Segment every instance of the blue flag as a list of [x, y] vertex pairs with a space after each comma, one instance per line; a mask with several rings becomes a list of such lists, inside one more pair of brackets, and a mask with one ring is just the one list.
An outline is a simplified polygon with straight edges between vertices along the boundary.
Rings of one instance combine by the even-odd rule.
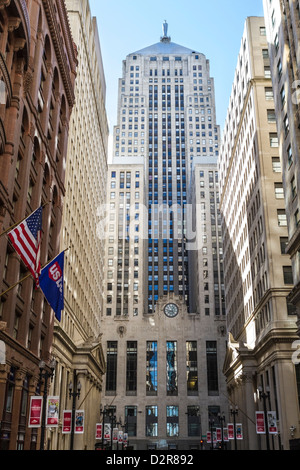
[[42, 269], [39, 281], [40, 286], [48, 302], [52, 308], [58, 321], [61, 321], [61, 312], [64, 308], [64, 252], [63, 252], [58, 256], [44, 268]]

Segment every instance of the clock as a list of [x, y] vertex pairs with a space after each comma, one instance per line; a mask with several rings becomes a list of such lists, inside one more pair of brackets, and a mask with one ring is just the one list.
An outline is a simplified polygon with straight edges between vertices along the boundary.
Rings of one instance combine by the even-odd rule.
[[177, 316], [179, 312], [178, 306], [176, 304], [172, 303], [168, 303], [164, 308], [164, 312], [167, 317], [172, 318], [173, 318]]

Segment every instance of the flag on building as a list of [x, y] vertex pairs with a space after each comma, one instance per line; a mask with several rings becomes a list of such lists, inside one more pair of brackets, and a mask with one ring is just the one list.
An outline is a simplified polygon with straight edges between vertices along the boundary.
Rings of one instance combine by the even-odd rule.
[[39, 280], [39, 276], [41, 272], [40, 256], [42, 225], [42, 207], [41, 207], [19, 224], [19, 225], [7, 234], [14, 248], [19, 255], [26, 266], [30, 271], [35, 280], [37, 287]]
[[61, 313], [64, 308], [64, 252], [61, 252], [55, 259], [42, 269], [39, 281], [40, 286], [48, 302], [53, 310], [58, 321], [61, 321]]

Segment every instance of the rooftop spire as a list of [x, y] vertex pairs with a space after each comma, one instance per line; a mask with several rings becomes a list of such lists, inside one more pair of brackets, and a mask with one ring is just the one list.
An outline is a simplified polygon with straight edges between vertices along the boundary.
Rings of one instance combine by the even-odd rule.
[[161, 42], [169, 42], [171, 41], [171, 37], [168, 37], [168, 24], [166, 20], [165, 21], [163, 24], [163, 37], [161, 38]]

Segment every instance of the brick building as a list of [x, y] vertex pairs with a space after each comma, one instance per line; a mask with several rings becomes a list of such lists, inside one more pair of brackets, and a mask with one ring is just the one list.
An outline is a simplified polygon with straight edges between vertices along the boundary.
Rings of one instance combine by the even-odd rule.
[[[64, 185], [66, 151], [68, 139], [68, 124], [74, 101], [74, 85], [77, 61], [76, 52], [70, 30], [64, 0], [39, 0], [33, 1], [15, 0], [1, 1], [0, 6], [0, 218], [0, 234], [36, 210], [40, 205], [44, 205], [42, 231], [41, 262], [42, 266], [56, 256], [60, 247], [60, 233], [62, 217], [62, 202], [65, 190]], [[40, 444], [37, 430], [28, 428], [28, 407], [30, 396], [41, 393], [43, 389], [39, 382], [39, 364], [42, 359], [47, 365], [51, 359], [51, 350], [53, 334], [53, 314], [41, 291], [35, 289], [31, 276], [1, 297], [0, 308], [0, 449], [35, 449]], [[5, 235], [0, 237], [0, 254], [1, 294], [25, 277], [28, 272]]]

